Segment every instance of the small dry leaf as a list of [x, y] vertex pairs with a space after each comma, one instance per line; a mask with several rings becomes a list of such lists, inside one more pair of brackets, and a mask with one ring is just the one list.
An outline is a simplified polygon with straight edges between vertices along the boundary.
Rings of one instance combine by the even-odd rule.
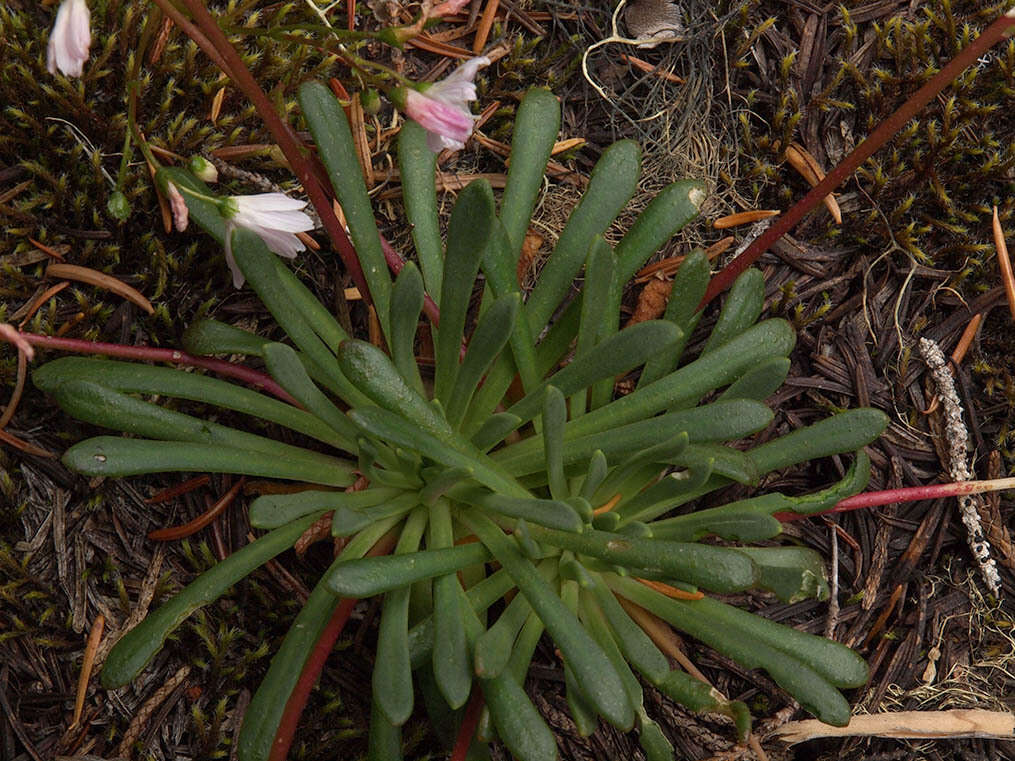
[[645, 321], [656, 319], [662, 315], [665, 310], [672, 287], [672, 281], [663, 279], [653, 279], [646, 284], [639, 296], [635, 310], [628, 322], [627, 327]]
[[517, 279], [520, 286], [524, 286], [526, 279], [534, 261], [544, 241], [543, 236], [531, 229], [526, 234], [523, 243], [517, 266]]
[[[817, 185], [826, 175], [815, 159], [801, 144], [793, 143], [786, 148], [786, 157], [789, 162], [812, 187]], [[837, 225], [842, 223], [841, 211], [833, 195], [829, 194], [822, 199]]]

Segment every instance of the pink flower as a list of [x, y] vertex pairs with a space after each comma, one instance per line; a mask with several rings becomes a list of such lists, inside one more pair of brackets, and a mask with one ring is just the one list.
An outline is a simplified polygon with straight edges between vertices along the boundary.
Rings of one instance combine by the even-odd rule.
[[185, 199], [173, 183], [167, 183], [166, 188], [175, 227], [178, 232], [184, 232], [188, 226], [189, 214]]
[[84, 64], [88, 58], [91, 40], [90, 29], [90, 12], [85, 0], [64, 0], [58, 11], [47, 47], [47, 68], [51, 74], [56, 74], [57, 70], [67, 76], [78, 77], [82, 75]]
[[238, 288], [244, 283], [244, 276], [237, 266], [231, 250], [231, 227], [243, 227], [256, 233], [273, 252], [286, 258], [294, 258], [299, 251], [305, 250], [305, 246], [295, 233], [314, 229], [314, 221], [301, 210], [306, 206], [305, 202], [290, 198], [282, 193], [265, 193], [245, 196], [233, 196], [225, 200], [227, 223], [226, 245], [225, 250], [227, 263], [233, 275], [234, 286]]
[[441, 18], [458, 13], [470, 0], [445, 0], [434, 7], [432, 7], [428, 15], [431, 18]]
[[490, 64], [489, 58], [483, 56], [470, 59], [445, 79], [432, 85], [422, 92], [411, 89], [406, 92], [404, 109], [407, 115], [426, 129], [428, 146], [435, 152], [448, 148], [459, 151], [472, 133], [475, 119], [469, 110], [468, 103], [476, 99], [476, 88], [473, 81], [479, 69]]

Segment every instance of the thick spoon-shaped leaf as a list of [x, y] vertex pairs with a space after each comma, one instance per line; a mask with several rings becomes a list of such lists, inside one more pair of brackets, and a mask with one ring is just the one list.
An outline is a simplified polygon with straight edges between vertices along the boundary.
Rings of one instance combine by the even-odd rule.
[[535, 388], [508, 410], [526, 421], [538, 414], [542, 405], [545, 388], [551, 384], [567, 396], [587, 387], [600, 378], [611, 377], [624, 373], [642, 364], [655, 354], [669, 349], [680, 338], [679, 329], [666, 321], [647, 321], [635, 325], [601, 342], [582, 357], [577, 357], [572, 362]]
[[384, 352], [366, 341], [348, 340], [339, 347], [338, 360], [345, 375], [361, 389], [371, 402], [386, 410], [396, 413], [403, 418], [421, 426], [430, 433], [448, 441], [454, 440], [454, 435], [444, 416], [423, 396], [405, 381], [398, 369]]
[[564, 229], [558, 238], [556, 246], [544, 265], [537, 283], [525, 305], [531, 327], [537, 330], [546, 325], [568, 290], [581, 267], [594, 237], [604, 232], [634, 193], [640, 171], [640, 149], [636, 142], [623, 140], [608, 147], [593, 169], [588, 186], [579, 204], [572, 212]]
[[569, 491], [564, 472], [563, 447], [564, 428], [567, 417], [567, 408], [565, 399], [561, 391], [552, 385], [546, 387], [542, 418], [544, 451], [546, 460], [546, 468], [551, 496], [558, 500], [569, 497]]
[[193, 612], [218, 598], [230, 587], [272, 558], [292, 545], [318, 516], [312, 515], [276, 530], [247, 545], [201, 575], [183, 590], [148, 616], [139, 624], [120, 638], [107, 657], [101, 673], [102, 684], [109, 690], [119, 687], [134, 679], [161, 648], [169, 634]]
[[210, 318], [203, 318], [194, 322], [185, 330], [180, 343], [186, 351], [194, 355], [203, 356], [219, 354], [239, 354], [260, 356], [263, 346], [270, 342], [270, 339]]
[[[407, 262], [398, 276], [392, 291], [391, 314], [391, 326], [392, 334], [390, 340], [391, 358], [402, 377], [420, 396], [424, 396], [424, 389], [415, 357], [415, 338], [420, 314], [424, 301], [423, 281], [418, 268], [413, 262]], [[414, 122], [406, 121], [405, 124], [411, 124], [418, 128]]]
[[341, 437], [343, 449], [349, 452], [356, 452], [357, 430], [342, 411], [314, 384], [296, 353], [291, 347], [278, 343], [272, 343], [264, 346], [263, 357], [270, 373], [291, 395], [311, 413], [331, 427]]
[[[264, 761], [268, 759], [282, 714], [307, 659], [336, 607], [336, 598], [323, 583], [318, 583], [290, 628], [273, 658], [266, 674], [247, 708], [237, 742], [238, 758], [248, 761]], [[363, 556], [391, 527], [391, 523], [378, 523], [349, 541], [333, 565]]]
[[473, 543], [445, 549], [421, 551], [406, 555], [371, 558], [353, 561], [333, 570], [326, 578], [329, 586], [336, 595], [361, 598], [367, 597], [407, 586], [418, 581], [449, 573], [456, 572], [468, 566], [485, 562], [489, 556], [489, 552], [482, 544]]
[[529, 529], [537, 541], [571, 551], [578, 555], [588, 555], [622, 567], [642, 569], [642, 573], [653, 572], [719, 593], [731, 593], [750, 588], [757, 582], [757, 569], [749, 557], [735, 549], [694, 543], [681, 543], [655, 539], [645, 539], [596, 530], [577, 534], [534, 526]]
[[517, 260], [531, 220], [537, 197], [543, 186], [543, 174], [560, 126], [560, 105], [556, 97], [549, 90], [531, 89], [524, 96], [516, 114], [507, 183], [502, 199], [499, 216], [510, 240], [513, 260]]
[[764, 276], [758, 269], [748, 269], [738, 277], [726, 296], [718, 319], [702, 351], [702, 355], [708, 354], [742, 333], [757, 321], [764, 304], [765, 286]]
[[[472, 675], [463, 606], [465, 602], [457, 574], [451, 573], [433, 579], [433, 615], [434, 627], [433, 672], [438, 689], [450, 707], [456, 709], [465, 704], [468, 699], [472, 685]], [[453, 547], [454, 537], [450, 509], [446, 499], [438, 499], [430, 509], [428, 548], [438, 550]]]
[[553, 734], [529, 699], [522, 687], [509, 672], [505, 671], [495, 678], [480, 681], [484, 697], [489, 708], [491, 717], [499, 735], [515, 759], [519, 761], [553, 761], [558, 758], [556, 742]]
[[440, 233], [435, 180], [436, 156], [427, 145], [425, 129], [415, 122], [407, 119], [403, 122], [399, 132], [398, 155], [403, 198], [413, 240], [427, 291], [440, 303], [443, 268], [443, 247]]
[[495, 493], [484, 493], [474, 490], [467, 494], [455, 497], [466, 503], [475, 505], [504, 515], [522, 519], [540, 525], [565, 531], [575, 532], [582, 531], [583, 519], [568, 501], [510, 497]]
[[[565, 466], [583, 462], [597, 450], [601, 450], [609, 459], [615, 460], [625, 455], [671, 440], [676, 432], [687, 431], [690, 441], [696, 443], [733, 440], [765, 428], [772, 418], [772, 412], [762, 404], [749, 400], [734, 400], [727, 402], [720, 402], [671, 413], [585, 435], [575, 434], [579, 424], [595, 413], [590, 413], [567, 424], [565, 431], [564, 462]], [[496, 451], [491, 457], [505, 470], [516, 475], [532, 473], [540, 469], [543, 460], [542, 441], [534, 437]]]
[[826, 579], [824, 559], [811, 548], [799, 547], [775, 547], [753, 548], [741, 548], [742, 552], [752, 558], [759, 570], [759, 587], [775, 593], [782, 602], [793, 603], [812, 598], [823, 600], [828, 599], [830, 592]]
[[756, 447], [749, 452], [761, 474], [809, 460], [859, 449], [875, 440], [885, 430], [889, 420], [883, 412], [870, 408], [861, 408], [840, 413]]
[[260, 419], [273, 422], [335, 446], [341, 446], [342, 440], [333, 430], [312, 415], [293, 406], [243, 387], [211, 377], [165, 367], [82, 357], [62, 357], [36, 369], [32, 376], [35, 385], [48, 393], [53, 393], [64, 383], [70, 381], [91, 381], [112, 390], [127, 394], [156, 394], [206, 403], [241, 412]]
[[391, 336], [388, 322], [391, 284], [371, 203], [367, 192], [348, 121], [344, 111], [327, 86], [318, 82], [307, 82], [299, 87], [299, 102], [322, 161], [327, 169], [335, 194], [344, 212], [352, 240], [380, 321], [386, 336]]
[[446, 416], [452, 428], [458, 428], [481, 381], [510, 338], [521, 305], [520, 294], [510, 294], [496, 300], [482, 316], [470, 340], [468, 349], [456, 377], [454, 386], [448, 398]]
[[464, 452], [447, 445], [447, 440], [434, 436], [391, 412], [377, 407], [366, 407], [361, 409], [351, 410], [348, 416], [367, 433], [390, 443], [422, 454], [439, 463], [454, 468], [471, 469], [475, 480], [493, 490], [508, 496], [528, 498], [530, 494], [488, 456], [478, 451]]
[[639, 379], [638, 388], [646, 386], [671, 373], [678, 365], [684, 349], [700, 318], [701, 314], [698, 307], [705, 292], [710, 278], [710, 269], [707, 257], [702, 249], [695, 249], [686, 258], [675, 275], [663, 319], [672, 322], [681, 329], [683, 336], [673, 350], [654, 358], [647, 363]]
[[319, 457], [280, 457], [267, 453], [230, 448], [220, 444], [162, 441], [102, 436], [92, 438], [74, 445], [66, 452], [61, 460], [68, 468], [90, 476], [118, 477], [148, 473], [186, 471], [228, 473], [302, 481], [331, 486], [350, 486], [354, 480], [351, 464], [331, 458], [333, 463], [322, 463]]
[[[411, 590], [407, 585], [388, 591], [384, 598], [378, 632], [377, 654], [372, 676], [373, 699], [393, 726], [402, 726], [411, 714], [414, 701], [408, 639], [409, 604]], [[420, 506], [410, 515], [402, 529], [393, 559], [403, 559], [415, 557], [427, 522], [427, 511]], [[337, 566], [329, 575], [330, 580], [341, 573], [341, 566]]]
[[[830, 670], [827, 663], [819, 672], [813, 660], [813, 646], [808, 641], [806, 654], [795, 647], [799, 642], [790, 643], [796, 636], [810, 637], [825, 645], [840, 648], [862, 664], [862, 659], [843, 646], [813, 635], [807, 635], [717, 602], [707, 597], [696, 601], [682, 601], [662, 596], [634, 580], [608, 575], [608, 583], [624, 597], [656, 614], [675, 627], [707, 644], [748, 668], [763, 668], [805, 707], [823, 721], [840, 726], [845, 725], [849, 718], [849, 705], [823, 673]], [[794, 648], [790, 652], [774, 647], [768, 636], [771, 632], [766, 623], [782, 633], [783, 648]], [[724, 615], [724, 607], [742, 614], [747, 620]], [[837, 654], [837, 665], [843, 656]]]
[[[588, 353], [598, 342], [617, 331], [617, 315], [610, 313], [610, 300], [616, 275], [614, 256], [611, 247], [598, 235], [591, 244], [587, 255], [580, 310], [580, 320], [574, 357], [581, 357]], [[584, 414], [588, 400], [588, 391], [583, 389], [571, 397], [571, 413], [573, 418]], [[605, 378], [597, 382], [602, 388], [601, 395], [605, 404], [613, 394], [613, 379]]]
[[281, 283], [277, 258], [257, 234], [244, 228], [237, 228], [232, 233], [232, 252], [238, 266], [255, 292], [296, 345], [304, 352], [306, 362], [310, 365], [308, 371], [315, 379], [327, 378], [330, 387], [349, 404], [363, 403], [364, 397], [344, 376], [336, 364], [333, 352], [315, 331], [308, 316], [301, 311], [299, 304]]
[[476, 675], [484, 679], [490, 679], [499, 675], [509, 663], [513, 645], [518, 634], [533, 609], [524, 595], [516, 595], [500, 615], [495, 624], [480, 636], [476, 642], [474, 659]]
[[251, 504], [249, 510], [251, 525], [257, 528], [267, 529], [276, 528], [312, 512], [319, 512], [343, 508], [355, 510], [361, 510], [388, 503], [398, 498], [405, 498], [401, 489], [371, 486], [371, 488], [355, 492], [333, 491], [305, 491], [292, 494], [270, 494], [257, 497]]
[[763, 361], [746, 372], [726, 389], [720, 396], [720, 400], [739, 398], [745, 398], [763, 401], [783, 385], [788, 375], [791, 363], [788, 358], [778, 357]]
[[534, 566], [520, 552], [502, 530], [484, 516], [474, 511], [462, 511], [462, 519], [476, 534], [513, 578], [564, 655], [596, 710], [618, 727], [631, 728], [634, 722], [634, 710], [625, 692], [623, 683], [605, 654], [541, 577]]
[[54, 394], [61, 407], [79, 419], [134, 434], [173, 441], [188, 441], [205, 444], [220, 444], [227, 448], [262, 453], [306, 464], [314, 464], [323, 469], [332, 465], [346, 471], [349, 464], [332, 457], [224, 426], [170, 410], [106, 388], [98, 384], [84, 381], [70, 381], [59, 385]]
[[436, 333], [435, 359], [436, 367], [434, 382], [435, 395], [446, 407], [456, 380], [467, 311], [480, 262], [492, 234], [494, 223], [494, 202], [492, 190], [487, 181], [473, 181], [459, 194], [449, 221], [441, 299], [441, 317]]

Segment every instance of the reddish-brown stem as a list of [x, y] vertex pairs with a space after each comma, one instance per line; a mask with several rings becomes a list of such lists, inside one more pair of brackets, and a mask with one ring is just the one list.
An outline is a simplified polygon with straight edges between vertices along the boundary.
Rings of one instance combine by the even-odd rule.
[[1015, 488], [1015, 477], [989, 480], [956, 482], [876, 491], [858, 494], [841, 500], [831, 509], [819, 513], [803, 514], [787, 512], [775, 512], [773, 516], [784, 523], [815, 516], [849, 511], [897, 503], [909, 502], [946, 497], [956, 497]]
[[483, 695], [479, 687], [474, 687], [463, 716], [449, 761], [465, 761], [468, 750], [474, 737], [484, 703]]
[[315, 173], [302, 145], [288, 124], [279, 116], [270, 100], [246, 66], [233, 46], [205, 6], [203, 0], [182, 0], [207, 38], [209, 43], [227, 65], [226, 72], [255, 107], [279, 146], [302, 185], [311, 203], [314, 207], [333, 245], [363, 296], [369, 298], [369, 290], [353, 246], [343, 227], [335, 215], [329, 198]]
[[190, 536], [208, 525], [218, 517], [234, 500], [239, 493], [246, 481], [245, 477], [241, 477], [234, 486], [230, 489], [213, 505], [207, 510], [196, 518], [181, 525], [152, 531], [148, 535], [148, 539], [155, 541], [170, 541], [184, 538]]
[[791, 229], [826, 196], [841, 185], [860, 166], [897, 133], [932, 99], [963, 71], [1006, 35], [1015, 25], [1015, 15], [1003, 15], [988, 26], [986, 30], [961, 51], [898, 109], [878, 126], [872, 134], [830, 172], [784, 215], [780, 217], [741, 254], [732, 261], [712, 279], [699, 307], [703, 307], [732, 284], [736, 277], [749, 267], [776, 241]]
[[218, 67], [231, 79], [235, 79], [229, 67], [219, 53], [210, 43], [205, 35], [168, 0], [155, 0], [155, 2], [166, 15], [205, 52]]
[[[318, 678], [337, 638], [341, 633], [357, 601], [353, 599], [343, 599], [338, 603], [328, 623], [315, 644], [286, 703], [272, 745], [268, 761], [285, 761], [294, 737], [298, 722], [312, 689]], [[388, 554], [394, 546], [397, 536], [390, 532], [377, 542], [366, 555], [373, 556]]]
[[130, 346], [112, 343], [87, 341], [80, 339], [63, 338], [29, 333], [20, 333], [22, 337], [34, 346], [82, 354], [97, 354], [143, 361], [172, 363], [203, 368], [222, 376], [233, 378], [255, 388], [269, 392], [284, 401], [295, 406], [300, 406], [296, 400], [292, 397], [268, 375], [247, 367], [211, 358], [193, 356], [179, 350], [163, 349], [146, 346]]
[[284, 761], [294, 738], [295, 730], [310, 693], [320, 674], [326, 660], [349, 618], [357, 600], [346, 597], [337, 604], [328, 623], [315, 644], [286, 703], [273, 743], [268, 761]]

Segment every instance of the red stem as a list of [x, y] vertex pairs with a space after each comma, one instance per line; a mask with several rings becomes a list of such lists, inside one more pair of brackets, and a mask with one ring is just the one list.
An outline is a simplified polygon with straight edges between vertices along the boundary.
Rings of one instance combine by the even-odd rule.
[[271, 393], [283, 401], [299, 407], [298, 402], [292, 397], [268, 375], [247, 367], [211, 358], [193, 356], [179, 350], [163, 349], [146, 346], [132, 346], [102, 342], [91, 342], [80, 339], [64, 338], [28, 333], [20, 333], [31, 345], [80, 354], [97, 354], [143, 361], [166, 362], [203, 368], [222, 376], [233, 378], [253, 387]]
[[[207, 38], [210, 49], [201, 48], [214, 60], [224, 60], [228, 67], [225, 71], [255, 106], [303, 186], [331, 241], [363, 297], [370, 302], [370, 292], [355, 250], [344, 228], [335, 215], [330, 199], [325, 191], [330, 184], [316, 172], [315, 162], [307, 156], [303, 146], [287, 123], [279, 116], [271, 102], [201, 0], [183, 0]], [[378, 232], [386, 261], [390, 269], [397, 275], [406, 261]], [[436, 325], [439, 319], [438, 308], [430, 296], [424, 295], [424, 311]], [[195, 42], [201, 45], [201, 40], [195, 38]]]
[[[301, 716], [312, 689], [336, 640], [341, 633], [357, 600], [353, 599], [343, 599], [336, 607], [329, 621], [315, 645], [305, 664], [298, 680], [285, 705], [272, 746], [268, 761], [285, 761]], [[385, 555], [393, 549], [397, 539], [397, 533], [388, 532], [367, 552], [367, 556]], [[355, 490], [355, 485], [350, 491]]]
[[946, 497], [957, 497], [973, 494], [1015, 488], [1015, 478], [989, 480], [956, 482], [876, 491], [859, 494], [841, 500], [832, 508], [823, 512], [805, 514], [788, 512], [779, 512], [772, 514], [780, 521], [789, 522], [819, 515], [838, 513], [878, 506]]
[[268, 761], [285, 761], [301, 715], [311, 691], [319, 676], [326, 660], [349, 618], [357, 600], [353, 599], [343, 599], [336, 606], [328, 623], [318, 639], [303, 668], [296, 684], [285, 706], [273, 743]]
[[237, 52], [201, 0], [182, 0], [208, 39], [209, 43], [229, 67], [227, 73], [255, 107], [279, 146], [302, 185], [317, 213], [331, 241], [364, 298], [369, 299], [370, 293], [354, 248], [343, 227], [335, 215], [329, 198], [315, 173], [302, 145], [288, 124], [279, 116], [270, 100], [246, 66]]
[[474, 687], [462, 719], [453, 750], [448, 761], [465, 761], [468, 750], [474, 737], [484, 703], [482, 691], [478, 687]]
[[732, 261], [712, 279], [699, 307], [702, 308], [723, 291], [746, 269], [752, 264], [776, 241], [791, 229], [826, 196], [841, 185], [861, 165], [888, 141], [933, 98], [985, 52], [1008, 34], [1009, 30], [1015, 26], [1015, 15], [1006, 14], [995, 20], [986, 30], [959, 53], [898, 109], [878, 126], [873, 133], [784, 215], [779, 218], [741, 254]]

